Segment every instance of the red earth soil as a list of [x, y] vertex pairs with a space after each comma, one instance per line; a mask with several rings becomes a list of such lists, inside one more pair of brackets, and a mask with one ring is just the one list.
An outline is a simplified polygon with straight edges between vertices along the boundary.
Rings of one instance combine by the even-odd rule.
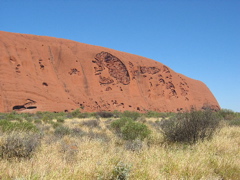
[[193, 107], [199, 109], [201, 109], [207, 105], [216, 110], [220, 109], [218, 102], [205, 84], [200, 81], [192, 79], [176, 72], [159, 62], [143, 57], [102, 47], [90, 45], [68, 40], [50, 37], [31, 35], [12, 33], [0, 31], [0, 112], [10, 112], [14, 110], [24, 112], [49, 111], [69, 111], [80, 108], [87, 112], [106, 111], [111, 111], [115, 110], [124, 111], [126, 110], [144, 112], [151, 110], [161, 112], [173, 112], [189, 110]]

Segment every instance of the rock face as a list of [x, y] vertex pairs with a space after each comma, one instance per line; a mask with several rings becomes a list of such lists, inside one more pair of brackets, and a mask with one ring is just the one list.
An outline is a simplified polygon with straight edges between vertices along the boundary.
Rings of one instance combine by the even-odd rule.
[[150, 110], [163, 112], [187, 110], [193, 107], [200, 109], [209, 104], [215, 110], [220, 108], [218, 103], [210, 91], [205, 84], [199, 81], [191, 79], [181, 74], [176, 73], [168, 67], [160, 63], [150, 59], [106, 48], [76, 42], [68, 40], [49, 37], [11, 33], [0, 31], [0, 112], [9, 112], [13, 110], [24, 112], [49, 111], [70, 111], [77, 108], [81, 108], [85, 111], [111, 111], [115, 110], [124, 111], [126, 110], [144, 112]]

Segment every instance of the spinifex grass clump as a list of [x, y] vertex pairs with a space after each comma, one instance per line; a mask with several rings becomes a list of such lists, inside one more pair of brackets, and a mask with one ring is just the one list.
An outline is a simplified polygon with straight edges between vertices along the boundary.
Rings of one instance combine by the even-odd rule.
[[160, 125], [162, 130], [162, 132], [166, 140], [166, 141], [173, 142], [181, 142], [193, 144], [200, 140], [210, 139], [218, 128], [219, 126], [220, 119], [217, 113], [213, 112], [210, 110], [207, 110], [203, 111], [192, 111], [188, 113], [178, 113], [174, 118], [166, 119], [168, 120], [163, 120]]
[[121, 118], [117, 120], [112, 122], [111, 125], [112, 128], [126, 140], [133, 140], [138, 139], [142, 140], [150, 135], [151, 131], [149, 129], [145, 124], [134, 121], [130, 118], [128, 118], [124, 117], [126, 118]]

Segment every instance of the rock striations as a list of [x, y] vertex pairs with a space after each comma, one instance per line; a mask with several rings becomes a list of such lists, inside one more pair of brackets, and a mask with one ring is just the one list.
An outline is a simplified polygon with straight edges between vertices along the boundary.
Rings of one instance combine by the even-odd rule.
[[193, 107], [200, 109], [207, 105], [216, 110], [220, 108], [218, 103], [213, 95], [204, 83], [189, 78], [181, 74], [178, 74], [168, 67], [156, 61], [147, 58], [102, 47], [90, 45], [68, 40], [49, 37], [4, 32], [0, 31], [0, 112], [9, 112], [14, 110], [24, 112], [49, 111], [70, 111], [77, 108], [81, 108], [85, 111], [111, 111], [115, 110], [124, 111], [126, 110], [144, 112], [150, 110], [164, 112], [172, 112], [188, 110]]

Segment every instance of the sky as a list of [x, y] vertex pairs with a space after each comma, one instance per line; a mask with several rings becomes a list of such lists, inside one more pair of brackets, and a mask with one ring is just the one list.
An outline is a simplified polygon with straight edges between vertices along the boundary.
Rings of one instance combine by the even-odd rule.
[[222, 108], [240, 112], [240, 0], [0, 0], [0, 31], [49, 36], [67, 39], [89, 44], [101, 46], [121, 51], [146, 57], [160, 62], [168, 66], [175, 71], [191, 78], [199, 80], [205, 83], [214, 95]]

